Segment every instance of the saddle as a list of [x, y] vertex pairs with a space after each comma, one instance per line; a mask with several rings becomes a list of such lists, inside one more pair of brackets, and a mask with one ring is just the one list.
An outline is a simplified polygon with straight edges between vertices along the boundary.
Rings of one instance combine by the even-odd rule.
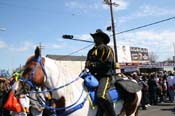
[[129, 93], [135, 93], [141, 90], [142, 89], [141, 85], [140, 87], [138, 83], [133, 81], [133, 80], [126, 78], [128, 79], [122, 79], [124, 78], [120, 79], [116, 79], [114, 84], [115, 86], [116, 87], [121, 86], [119, 87], [124, 88], [122, 89]]
[[[129, 93], [135, 93], [140, 90], [141, 90], [141, 88], [137, 83], [132, 81], [133, 80], [127, 79], [127, 80], [122, 78], [116, 77], [116, 79], [114, 83], [115, 87], [110, 89], [109, 89], [108, 93], [109, 99], [111, 99], [112, 102], [116, 102], [116, 101], [120, 100], [120, 91], [119, 93], [120, 89], [118, 88], [122, 88], [125, 91]], [[94, 109], [96, 105], [95, 90], [96, 87], [98, 87], [98, 81], [91, 73], [86, 71], [85, 69], [80, 75], [80, 77], [84, 79], [84, 83], [85, 87], [87, 90], [89, 94], [89, 100], [92, 107], [92, 109]]]

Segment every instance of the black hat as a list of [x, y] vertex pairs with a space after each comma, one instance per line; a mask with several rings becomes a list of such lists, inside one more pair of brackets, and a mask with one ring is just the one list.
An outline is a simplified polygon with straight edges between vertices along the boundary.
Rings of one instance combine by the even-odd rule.
[[90, 35], [94, 38], [98, 37], [97, 36], [102, 38], [100, 39], [103, 39], [104, 44], [108, 44], [110, 41], [110, 40], [109, 36], [100, 29], [97, 29], [95, 33], [93, 34], [90, 33]]

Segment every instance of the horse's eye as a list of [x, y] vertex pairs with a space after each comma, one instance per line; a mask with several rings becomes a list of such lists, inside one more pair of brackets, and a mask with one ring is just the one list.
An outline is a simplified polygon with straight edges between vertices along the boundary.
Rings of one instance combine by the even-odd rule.
[[31, 68], [27, 67], [24, 71], [23, 73], [24, 75], [31, 71]]

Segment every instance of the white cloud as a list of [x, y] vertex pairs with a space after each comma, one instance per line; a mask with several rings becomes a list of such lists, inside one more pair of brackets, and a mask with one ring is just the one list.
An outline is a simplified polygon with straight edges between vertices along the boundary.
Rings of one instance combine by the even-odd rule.
[[33, 42], [24, 41], [26, 42], [19, 43], [19, 45], [15, 46], [14, 45], [11, 47], [8, 48], [12, 51], [19, 52], [24, 52], [32, 48], [32, 49], [36, 47], [38, 45], [31, 43]]
[[164, 60], [168, 58], [172, 58], [173, 53], [173, 43], [175, 43], [175, 38], [174, 40], [175, 34], [175, 30], [167, 30], [165, 31], [144, 31], [128, 33], [121, 35], [120, 34], [117, 38], [117, 44], [120, 45], [120, 44], [124, 45], [128, 45], [136, 47], [142, 47], [150, 49], [148, 50], [151, 51], [152, 51], [156, 53], [160, 56], [160, 60], [164, 59]]
[[4, 41], [0, 41], [0, 48], [5, 48], [7, 45]]
[[43, 48], [46, 49], [57, 49], [66, 48], [66, 42], [65, 44], [64, 40], [59, 40], [61, 39], [57, 40], [59, 42], [53, 43], [44, 43]]
[[[129, 4], [125, 1], [127, 0], [113, 0], [113, 3], [118, 4], [118, 6], [115, 6], [114, 4], [113, 9], [116, 10], [123, 10], [127, 9], [128, 5]], [[109, 6], [105, 4], [103, 6], [104, 9], [109, 9]]]
[[157, 16], [155, 17], [162, 16], [174, 16], [175, 14], [175, 9], [162, 8], [161, 6], [161, 8], [156, 6], [144, 5], [145, 6], [140, 6], [138, 10], [136, 11], [138, 12], [133, 12], [133, 13], [127, 16], [120, 17], [119, 22], [119, 24], [127, 22], [138, 18], [146, 17]]
[[92, 41], [90, 40], [92, 40], [90, 34], [84, 34], [80, 35], [77, 35], [77, 39], [84, 40]]
[[78, 3], [80, 2], [74, 1], [70, 1], [72, 2], [66, 2], [65, 5], [70, 8], [74, 9], [75, 8], [81, 9], [83, 7], [82, 4]]
[[67, 8], [78, 10], [82, 12], [86, 12], [91, 9], [98, 9], [99, 8], [99, 4], [96, 2], [91, 3], [93, 4], [88, 4], [84, 2], [72, 1], [70, 2], [66, 2], [65, 5]]
[[[24, 52], [29, 50], [37, 48], [35, 47], [39, 45], [37, 44], [35, 44], [31, 42], [27, 41], [21, 43], [17, 46], [12, 45], [12, 46], [8, 48], [12, 51], [19, 52]], [[44, 48], [52, 48], [56, 49], [63, 48], [63, 45], [57, 44], [53, 43], [55, 44], [51, 44], [47, 43], [47, 44], [40, 45]]]
[[52, 48], [56, 48], [57, 49], [62, 48], [62, 46], [57, 44], [53, 44], [52, 46], [51, 44]]
[[[95, 0], [97, 1], [89, 2], [89, 4], [87, 4], [87, 3], [74, 0], [75, 1], [71, 1], [70, 3], [70, 1], [65, 3], [65, 6], [68, 8], [72, 9], [77, 10], [84, 13], [85, 12], [90, 12], [88, 11], [93, 10], [94, 13], [94, 9], [96, 10], [101, 9], [101, 7], [105, 9], [109, 9], [109, 6], [103, 3], [103, 0], [101, 1]], [[113, 0], [113, 3], [115, 3], [119, 5], [120, 6], [116, 6], [114, 5], [113, 9], [116, 10], [123, 10], [127, 8], [128, 6], [128, 2], [127, 4], [126, 0]]]
[[156, 16], [171, 15], [175, 15], [175, 9], [170, 9], [154, 6], [153, 6], [146, 5], [142, 6], [138, 9], [141, 9], [139, 11], [141, 12], [137, 12], [137, 16], [139, 17], [148, 16]]
[[[138, 42], [142, 42], [143, 41], [148, 43], [144, 43], [144, 45], [149, 43], [153, 43], [155, 42], [159, 44], [160, 42], [165, 44], [166, 43], [170, 43], [175, 42], [174, 38], [175, 36], [175, 31], [167, 30], [165, 31], [143, 31], [128, 33], [127, 35], [127, 33], [123, 35], [120, 36], [119, 34], [119, 36], [120, 40], [121, 38], [125, 38], [125, 40]], [[121, 39], [120, 41], [122, 41]]]
[[127, 8], [128, 7], [128, 3], [124, 0], [114, 0], [112, 1], [116, 3], [120, 5], [117, 7], [113, 7], [117, 10], [123, 10]]

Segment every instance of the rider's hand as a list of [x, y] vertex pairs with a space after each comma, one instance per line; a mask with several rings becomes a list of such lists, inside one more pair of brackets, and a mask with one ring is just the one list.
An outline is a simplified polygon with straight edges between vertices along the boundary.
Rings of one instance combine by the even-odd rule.
[[86, 68], [95, 67], [96, 65], [96, 63], [95, 62], [87, 61], [85, 65]]

